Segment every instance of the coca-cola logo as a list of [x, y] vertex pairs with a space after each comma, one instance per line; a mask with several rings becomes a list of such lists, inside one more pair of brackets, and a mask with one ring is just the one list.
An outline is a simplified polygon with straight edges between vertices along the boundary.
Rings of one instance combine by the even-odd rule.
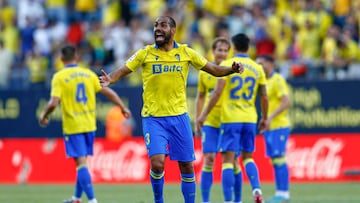
[[128, 141], [120, 146], [117, 150], [108, 150], [104, 149], [103, 144], [99, 143], [95, 143], [94, 148], [94, 155], [90, 158], [88, 163], [90, 172], [94, 181], [100, 180], [113, 181], [135, 181], [144, 180], [148, 175], [148, 168], [147, 153], [146, 148], [143, 144], [132, 141]]
[[304, 179], [302, 178], [315, 179], [320, 179], [324, 178], [335, 179], [340, 175], [340, 171], [343, 159], [339, 154], [344, 147], [344, 143], [340, 140], [336, 140], [328, 138], [321, 138], [315, 142], [312, 146], [302, 147], [297, 147], [294, 139], [289, 139], [287, 147], [287, 158], [289, 166], [291, 176], [295, 178]]

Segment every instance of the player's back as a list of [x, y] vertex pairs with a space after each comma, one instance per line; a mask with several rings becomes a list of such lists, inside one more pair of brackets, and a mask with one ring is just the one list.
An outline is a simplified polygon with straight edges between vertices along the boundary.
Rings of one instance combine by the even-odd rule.
[[240, 122], [253, 123], [257, 122], [257, 113], [255, 103], [258, 91], [259, 85], [266, 85], [266, 77], [262, 66], [258, 64], [246, 55], [242, 55], [238, 54], [234, 58], [224, 61], [221, 65], [227, 66], [231, 66], [233, 61], [240, 62], [244, 67], [244, 71], [242, 74], [236, 73], [230, 75], [223, 78], [226, 82], [222, 95], [222, 115], [221, 117], [222, 123], [227, 123]]
[[51, 95], [59, 97], [61, 102], [63, 117], [63, 129], [65, 134], [72, 134], [92, 131], [96, 130], [96, 94], [101, 88], [98, 78], [95, 73], [88, 69], [75, 66], [71, 66], [64, 69], [55, 74], [52, 83], [52, 90]]

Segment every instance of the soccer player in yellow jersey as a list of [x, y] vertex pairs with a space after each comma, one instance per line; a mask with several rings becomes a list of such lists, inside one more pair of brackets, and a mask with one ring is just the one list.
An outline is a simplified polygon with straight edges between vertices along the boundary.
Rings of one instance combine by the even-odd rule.
[[109, 99], [121, 108], [123, 115], [127, 118], [131, 116], [129, 109], [125, 107], [119, 96], [112, 90], [106, 87], [101, 87], [98, 77], [95, 73], [88, 69], [77, 66], [78, 54], [76, 48], [70, 45], [66, 45], [61, 50], [62, 58], [65, 68], [56, 73], [53, 77], [51, 87], [51, 97], [46, 107], [40, 117], [40, 124], [44, 126], [48, 124], [48, 118], [52, 111], [61, 103], [63, 132], [67, 157], [72, 157], [76, 163], [77, 170], [75, 191], [73, 197], [69, 200], [64, 200], [64, 203], [80, 203], [82, 194], [84, 191], [90, 203], [97, 203], [94, 192], [91, 177], [87, 165], [87, 156], [92, 155], [96, 128], [96, 93], [99, 92], [103, 94]]
[[265, 55], [257, 57], [257, 62], [262, 65], [267, 77], [267, 91], [269, 99], [269, 128], [264, 133], [266, 148], [266, 155], [271, 158], [274, 171], [276, 189], [275, 196], [266, 202], [269, 203], [282, 203], [289, 202], [290, 195], [289, 190], [289, 173], [287, 163], [285, 157], [286, 149], [286, 145], [290, 132], [290, 121], [288, 115], [288, 109], [290, 105], [288, 87], [286, 81], [279, 73], [275, 72], [274, 59], [270, 56]]
[[138, 51], [127, 60], [126, 64], [109, 74], [102, 71], [102, 75], [100, 79], [102, 85], [107, 86], [141, 67], [142, 69], [143, 91], [143, 100], [144, 102], [142, 110], [144, 140], [147, 148], [151, 166], [150, 173], [150, 177], [155, 203], [164, 203], [163, 194], [165, 157], [169, 155], [171, 160], [178, 161], [182, 181], [181, 188], [185, 203], [194, 203], [196, 191], [195, 178], [193, 163], [195, 159], [194, 150], [193, 135], [190, 120], [187, 112], [186, 95], [186, 85], [188, 73], [190, 65], [199, 70], [205, 71], [217, 76], [222, 76], [243, 71], [243, 67], [238, 63], [229, 64], [232, 67], [221, 67], [215, 64], [209, 62], [202, 56], [192, 49], [183, 44], [179, 44], [174, 41], [174, 35], [176, 31], [176, 23], [172, 17], [166, 16], [161, 16], [156, 19], [153, 30], [155, 43], [154, 45], [149, 45]]
[[[237, 153], [241, 151], [241, 155], [246, 174], [250, 182], [255, 203], [259, 203], [263, 202], [257, 166], [252, 157], [255, 147], [256, 125], [258, 117], [255, 104], [256, 97], [259, 92], [262, 116], [259, 122], [259, 129], [261, 133], [268, 127], [268, 100], [266, 90], [266, 77], [263, 68], [249, 57], [247, 53], [250, 41], [248, 37], [244, 34], [240, 33], [232, 37], [232, 42], [234, 46], [235, 56], [231, 59], [225, 60], [220, 64], [225, 66], [234, 61], [240, 62], [244, 67], [244, 72], [241, 74], [233, 74], [219, 79], [214, 92], [221, 91], [221, 100], [222, 104], [221, 117], [221, 133], [220, 150], [222, 153], [222, 182], [224, 199], [225, 203], [233, 202], [232, 195], [232, 190], [234, 186], [234, 167], [233, 163]], [[198, 119], [200, 125], [215, 105], [219, 98], [219, 94], [213, 94], [208, 104]]]
[[[202, 203], [210, 203], [210, 192], [213, 181], [213, 168], [218, 148], [220, 133], [220, 125], [221, 103], [219, 100], [207, 117], [201, 130], [196, 124], [195, 127], [195, 132], [197, 135], [202, 137], [202, 149], [204, 156], [203, 166], [201, 175], [200, 186], [202, 199]], [[204, 107], [208, 102], [212, 94], [217, 94], [219, 93], [214, 91], [217, 81], [217, 77], [211, 75], [211, 74], [201, 71], [198, 78], [198, 88], [196, 99], [196, 118], [199, 117]], [[214, 38], [212, 45], [212, 52], [214, 56], [214, 63], [218, 65], [227, 58], [231, 45], [227, 39], [223, 37]], [[237, 161], [234, 169], [235, 177], [235, 183], [234, 190], [235, 200], [240, 199], [241, 193], [240, 183], [242, 182], [242, 176], [240, 167]]]

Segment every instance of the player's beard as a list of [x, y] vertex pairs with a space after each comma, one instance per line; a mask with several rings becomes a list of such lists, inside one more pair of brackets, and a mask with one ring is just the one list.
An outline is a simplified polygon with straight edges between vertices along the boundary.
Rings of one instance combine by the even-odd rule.
[[160, 40], [156, 40], [156, 36], [154, 36], [155, 38], [155, 44], [159, 47], [160, 47], [166, 44], [170, 41], [171, 37], [171, 33], [164, 33], [164, 39], [159, 41]]

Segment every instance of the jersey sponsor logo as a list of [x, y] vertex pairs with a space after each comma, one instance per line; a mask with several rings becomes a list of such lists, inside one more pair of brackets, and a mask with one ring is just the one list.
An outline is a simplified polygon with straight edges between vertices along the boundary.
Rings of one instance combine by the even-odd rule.
[[169, 65], [157, 64], [153, 64], [152, 66], [152, 70], [153, 74], [158, 74], [170, 72], [182, 72], [182, 66], [174, 65]]

